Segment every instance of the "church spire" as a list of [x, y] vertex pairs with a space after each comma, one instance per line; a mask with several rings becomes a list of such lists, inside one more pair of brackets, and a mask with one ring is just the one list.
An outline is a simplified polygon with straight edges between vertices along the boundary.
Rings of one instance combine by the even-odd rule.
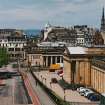
[[105, 31], [105, 21], [104, 10], [104, 6], [102, 10], [102, 14], [101, 25], [101, 31]]
[[104, 20], [104, 8], [103, 6], [102, 15], [102, 20]]

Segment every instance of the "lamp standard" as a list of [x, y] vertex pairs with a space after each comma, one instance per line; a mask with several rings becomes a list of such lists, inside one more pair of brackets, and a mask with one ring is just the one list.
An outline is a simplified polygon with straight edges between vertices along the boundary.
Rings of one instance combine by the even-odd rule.
[[66, 101], [66, 96], [65, 91], [66, 93], [66, 88], [64, 88], [64, 101]]
[[40, 71], [40, 62], [39, 64], [39, 73]]
[[45, 79], [45, 86], [46, 84], [46, 77]]

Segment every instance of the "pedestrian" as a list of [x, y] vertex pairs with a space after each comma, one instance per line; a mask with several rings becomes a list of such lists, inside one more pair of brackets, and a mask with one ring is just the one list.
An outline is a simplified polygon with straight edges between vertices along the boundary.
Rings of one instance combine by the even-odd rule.
[[50, 82], [50, 86], [52, 89], [52, 84], [51, 86], [52, 82]]
[[37, 79], [36, 81], [36, 87], [37, 85]]

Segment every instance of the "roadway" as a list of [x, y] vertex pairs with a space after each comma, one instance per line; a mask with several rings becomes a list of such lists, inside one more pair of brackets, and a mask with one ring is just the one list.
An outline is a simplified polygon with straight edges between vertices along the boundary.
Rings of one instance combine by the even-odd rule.
[[[29, 89], [27, 92], [23, 84], [23, 80], [22, 80], [21, 76], [14, 76], [11, 78], [3, 80], [5, 85], [4, 86], [0, 86], [0, 105], [22, 105], [20, 104], [25, 105], [32, 105], [33, 100], [34, 102], [34, 105], [38, 105], [38, 104], [35, 103], [36, 101], [40, 104], [39, 105], [56, 105], [44, 91], [38, 84], [36, 87], [35, 83], [36, 84], [35, 80], [31, 74], [29, 73], [27, 73], [27, 77], [25, 81], [26, 81], [25, 87], [27, 84], [27, 89]], [[6, 70], [13, 72], [11, 71], [16, 71], [16, 69], [14, 69], [10, 66], [12, 65], [9, 65], [5, 68], [2, 69], [8, 69]], [[31, 92], [32, 97], [28, 96], [30, 95]], [[32, 99], [32, 103], [31, 101]]]
[[[32, 104], [30, 99], [25, 88], [23, 84], [23, 80], [22, 80], [21, 76], [13, 76], [12, 78], [0, 80], [0, 81], [4, 81], [2, 82], [6, 85], [0, 86], [0, 105], [16, 105], [14, 104], [18, 105], [16, 104], [20, 105], [19, 104], [29, 105], [27, 104]], [[16, 72], [16, 69], [13, 69], [9, 64], [8, 67], [4, 68], [7, 69], [9, 71], [10, 70], [14, 71], [15, 70]]]
[[[22, 77], [17, 76], [19, 77], [15, 77], [15, 81], [14, 94], [14, 103], [17, 104], [27, 104], [31, 103], [31, 101], [29, 97], [28, 99], [28, 95], [24, 86], [23, 87], [23, 82], [21, 78]], [[20, 98], [20, 96], [21, 96], [21, 97]]]

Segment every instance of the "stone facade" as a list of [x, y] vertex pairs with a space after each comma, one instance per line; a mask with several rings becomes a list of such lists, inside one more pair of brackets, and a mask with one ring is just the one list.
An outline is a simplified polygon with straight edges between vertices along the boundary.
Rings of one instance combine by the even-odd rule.
[[65, 42], [67, 46], [89, 46], [98, 45], [102, 45], [103, 43], [103, 38], [100, 32], [97, 32], [97, 29], [89, 27], [86, 25], [79, 25], [81, 26], [77, 25], [72, 27], [67, 28], [65, 27], [59, 27], [55, 26], [47, 25], [43, 31], [42, 36], [43, 36], [42, 41], [55, 42]]
[[[70, 83], [81, 84], [88, 87], [91, 87], [97, 91], [101, 93], [105, 93], [105, 83], [104, 85], [105, 77], [105, 73], [104, 69], [103, 69], [99, 67], [93, 66], [92, 61], [93, 58], [97, 56], [105, 56], [105, 48], [101, 49], [102, 48], [84, 48], [86, 52], [87, 53], [81, 54], [83, 53], [79, 53], [79, 51], [73, 54], [71, 50], [71, 53], [69, 48], [67, 48], [64, 53], [63, 59], [64, 65], [64, 75], [63, 77], [66, 82]], [[104, 67], [105, 62], [103, 65]]]
[[92, 88], [101, 93], [105, 93], [105, 70], [95, 66], [92, 66], [91, 71], [91, 84]]
[[30, 63], [31, 66], [37, 66], [46, 67], [50, 67], [50, 65], [58, 63], [62, 63], [63, 61], [63, 57], [62, 52], [63, 54], [64, 48], [63, 47], [59, 48], [61, 47], [50, 47], [52, 46], [48, 47], [43, 46], [45, 47], [36, 47], [32, 48], [32, 45], [30, 50], [29, 46], [26, 50], [26, 55], [25, 53], [26, 57], [27, 63]]
[[13, 59], [13, 61], [19, 58], [23, 58], [24, 60], [24, 46], [26, 46], [26, 37], [27, 36], [23, 35], [23, 31], [22, 30], [10, 29], [0, 29], [0, 47], [2, 48], [6, 48], [8, 52], [10, 60], [12, 61]]
[[[90, 67], [91, 69], [90, 63], [90, 59], [86, 57], [82, 57], [80, 56], [75, 58], [71, 57], [70, 58], [69, 60], [67, 56], [66, 58], [64, 55], [64, 78], [67, 82], [72, 83], [80, 84], [88, 86], [90, 86]], [[86, 75], [88, 76], [85, 76]]]

